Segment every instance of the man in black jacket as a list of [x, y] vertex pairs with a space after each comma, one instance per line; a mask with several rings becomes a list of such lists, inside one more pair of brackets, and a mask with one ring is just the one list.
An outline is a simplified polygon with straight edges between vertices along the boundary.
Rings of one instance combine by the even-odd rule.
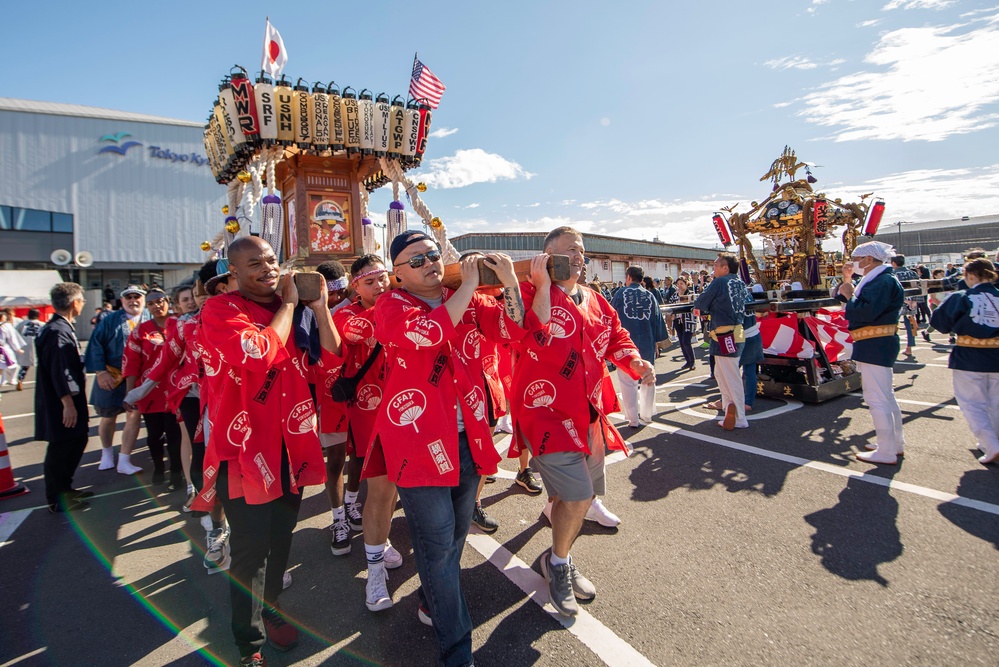
[[75, 319], [83, 312], [85, 301], [82, 287], [75, 283], [58, 283], [50, 292], [51, 301], [56, 313], [41, 330], [36, 340], [37, 362], [37, 381], [35, 399], [35, 439], [48, 442], [44, 463], [44, 478], [49, 509], [52, 513], [86, 509], [89, 505], [81, 499], [94, 495], [90, 492], [81, 492], [72, 488], [73, 476], [88, 442], [88, 412], [85, 388], [85, 374], [74, 326]]

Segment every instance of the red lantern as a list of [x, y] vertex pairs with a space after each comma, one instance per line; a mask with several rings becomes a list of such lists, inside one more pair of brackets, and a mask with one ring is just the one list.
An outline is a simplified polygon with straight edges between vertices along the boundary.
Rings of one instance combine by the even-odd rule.
[[885, 203], [883, 199], [876, 199], [870, 206], [868, 212], [867, 217], [863, 226], [862, 234], [869, 237], [873, 237], [877, 232], [883, 216], [885, 208]]
[[260, 126], [253, 87], [245, 70], [239, 68], [239, 72], [231, 75], [230, 85], [237, 115], [236, 119], [243, 133], [247, 137], [247, 141], [254, 144], [260, 142]]
[[723, 217], [721, 213], [716, 212], [713, 216], [712, 219], [715, 229], [723, 246], [728, 247], [733, 243], [733, 236], [731, 228], [727, 220]]
[[813, 203], [813, 208], [812, 215], [814, 236], [818, 239], [825, 239], [828, 229], [828, 205], [826, 199], [822, 198], [816, 198]]

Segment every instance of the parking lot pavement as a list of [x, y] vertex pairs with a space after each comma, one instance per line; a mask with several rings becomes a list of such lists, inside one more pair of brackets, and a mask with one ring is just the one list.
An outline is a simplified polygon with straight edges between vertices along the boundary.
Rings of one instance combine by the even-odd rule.
[[[905, 421], [906, 456], [899, 466], [873, 466], [852, 458], [875, 433], [860, 395], [847, 395], [817, 406], [758, 397], [747, 430], [723, 431], [703, 404], [718, 394], [705, 363], [682, 375], [672, 349], [658, 360], [658, 412], [651, 426], [621, 429], [635, 451], [608, 458], [606, 505], [623, 519], [615, 530], [587, 522], [573, 549], [573, 559], [600, 591], [582, 616], [567, 624], [549, 606], [538, 558], [550, 544], [550, 528], [539, 515], [545, 497], [529, 496], [513, 483], [517, 462], [505, 460], [496, 483], [485, 486], [483, 504], [502, 526], [488, 537], [473, 529], [463, 556], [463, 582], [473, 618], [476, 665], [643, 665], [874, 664], [993, 665], [999, 648], [999, 585], [994, 574], [999, 544], [999, 469], [976, 462], [975, 442], [953, 399], [946, 345], [920, 345], [913, 360], [895, 366], [895, 385]], [[14, 472], [32, 493], [0, 502], [0, 553], [5, 570], [0, 589], [5, 611], [0, 630], [0, 665], [191, 665], [232, 663], [236, 658], [228, 627], [228, 597], [224, 575], [206, 575], [201, 563], [204, 533], [196, 521], [179, 511], [183, 493], [148, 486], [149, 472], [130, 477], [100, 470], [96, 423], [75, 484], [98, 493], [87, 512], [53, 516], [44, 510], [41, 466], [45, 445], [32, 441], [32, 385], [20, 394], [4, 388], [1, 405]], [[304, 500], [290, 560], [295, 584], [281, 597], [284, 609], [304, 630], [301, 645], [285, 655], [264, 649], [271, 665], [432, 665], [436, 651], [432, 631], [417, 620], [416, 575], [404, 514], [397, 510], [390, 538], [406, 561], [390, 578], [395, 607], [375, 615], [364, 608], [365, 562], [359, 535], [349, 556], [333, 557], [328, 546], [329, 508], [320, 489], [312, 487]], [[151, 468], [143, 448], [135, 459]], [[505, 450], [507, 438], [499, 433], [496, 446]]]

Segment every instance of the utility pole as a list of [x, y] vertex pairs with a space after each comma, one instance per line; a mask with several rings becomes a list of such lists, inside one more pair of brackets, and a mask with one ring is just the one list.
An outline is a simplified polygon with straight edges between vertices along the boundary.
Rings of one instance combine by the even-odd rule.
[[896, 252], [902, 254], [901, 247], [902, 242], [902, 238], [901, 227], [904, 221], [899, 221], [895, 223], [898, 228], [898, 241], [896, 245]]

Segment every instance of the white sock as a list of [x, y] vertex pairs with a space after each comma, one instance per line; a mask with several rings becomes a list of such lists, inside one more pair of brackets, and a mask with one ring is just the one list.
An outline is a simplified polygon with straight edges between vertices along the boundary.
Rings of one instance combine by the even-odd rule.
[[384, 564], [383, 560], [386, 547], [386, 542], [378, 545], [368, 545], [366, 542], [364, 546], [368, 569], [374, 569], [384, 567]]
[[189, 483], [187, 486], [187, 491], [188, 495], [190, 495], [194, 493], [196, 489], [195, 489], [194, 485]]
[[560, 558], [552, 551], [550, 556], [550, 560], [549, 562], [553, 565], [559, 566], [568, 564], [571, 556], [569, 555], [565, 558]]
[[356, 503], [359, 492], [345, 491], [345, 504], [348, 505]]
[[339, 522], [346, 521], [345, 507], [343, 505], [331, 509], [333, 520], [334, 523]]
[[102, 459], [106, 459], [113, 460], [114, 458], [114, 451], [113, 447], [102, 448]]
[[118, 465], [126, 465], [130, 464], [130, 454], [119, 453]]

